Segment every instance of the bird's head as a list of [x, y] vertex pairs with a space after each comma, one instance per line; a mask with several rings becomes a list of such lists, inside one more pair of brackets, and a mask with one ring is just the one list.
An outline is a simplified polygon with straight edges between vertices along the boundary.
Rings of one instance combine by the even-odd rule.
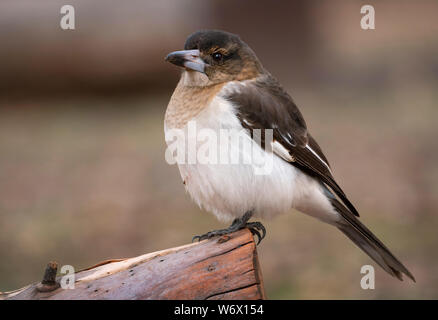
[[216, 30], [207, 30], [205, 31], [198, 31], [189, 36], [186, 41], [184, 46], [184, 50], [173, 52], [167, 55], [166, 60], [167, 61], [184, 68], [186, 76], [191, 79], [192, 85], [196, 85], [203, 86], [230, 81], [236, 81], [250, 79], [256, 77], [264, 71], [255, 54], [248, 45], [241, 40], [237, 35], [222, 31]]

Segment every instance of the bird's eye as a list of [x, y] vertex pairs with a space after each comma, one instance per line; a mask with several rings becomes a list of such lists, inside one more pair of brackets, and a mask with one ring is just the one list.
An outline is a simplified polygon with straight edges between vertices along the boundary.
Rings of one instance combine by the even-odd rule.
[[217, 52], [215, 53], [213, 53], [212, 56], [215, 61], [221, 61], [223, 57], [223, 55], [221, 53]]

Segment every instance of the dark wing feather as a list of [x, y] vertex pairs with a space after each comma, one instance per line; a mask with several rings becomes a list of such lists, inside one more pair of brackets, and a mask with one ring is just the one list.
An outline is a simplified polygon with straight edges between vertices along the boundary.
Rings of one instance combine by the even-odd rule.
[[[237, 115], [243, 127], [250, 130], [259, 129], [273, 129], [273, 136], [274, 140], [280, 143], [289, 153], [293, 159], [290, 163], [310, 175], [318, 178], [335, 192], [336, 194], [351, 211], [354, 215], [359, 216], [357, 211], [348, 199], [345, 194], [333, 178], [328, 162], [321, 149], [313, 138], [307, 131], [307, 126], [299, 110], [292, 99], [276, 80], [271, 75], [264, 75], [255, 80], [239, 86], [237, 90], [233, 90], [227, 94], [225, 98], [233, 103], [237, 109]], [[262, 136], [262, 145], [264, 145], [264, 140]]]

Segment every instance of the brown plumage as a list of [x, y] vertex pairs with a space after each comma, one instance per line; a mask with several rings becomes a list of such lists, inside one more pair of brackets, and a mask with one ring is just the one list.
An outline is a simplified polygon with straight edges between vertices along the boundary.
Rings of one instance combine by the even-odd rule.
[[[273, 129], [273, 138], [286, 148], [295, 161], [290, 163], [307, 173], [320, 179], [332, 189], [342, 200], [347, 207], [357, 216], [359, 216], [358, 212], [348, 199], [344, 192], [335, 181], [328, 166], [328, 161], [316, 141], [308, 133], [306, 124], [299, 110], [289, 95], [273, 77], [269, 73], [265, 72], [266, 73], [258, 77], [256, 81], [248, 84], [226, 97], [236, 105], [238, 109], [238, 116], [244, 127], [251, 130], [256, 129]], [[309, 145], [311, 149], [317, 153], [317, 156], [308, 149], [305, 145]], [[319, 158], [326, 162], [327, 166], [322, 162]]]

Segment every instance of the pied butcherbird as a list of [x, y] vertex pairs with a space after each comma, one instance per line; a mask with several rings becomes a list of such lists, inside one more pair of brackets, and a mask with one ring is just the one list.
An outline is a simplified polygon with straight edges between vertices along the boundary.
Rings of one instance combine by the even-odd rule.
[[[246, 132], [245, 137], [237, 141], [230, 139], [230, 152], [243, 156], [256, 145], [263, 157], [272, 157], [272, 166], [269, 174], [257, 174], [253, 163], [226, 164], [220, 163], [177, 163], [187, 191], [198, 205], [216, 215], [219, 219], [232, 221], [230, 227], [194, 237], [200, 240], [230, 233], [247, 226], [261, 240], [265, 235], [265, 227], [259, 222], [248, 222], [251, 217], [267, 218], [296, 209], [338, 228], [387, 272], [401, 280], [403, 273], [415, 281], [414, 277], [407, 269], [370, 230], [359, 221], [359, 214], [335, 180], [329, 163], [318, 144], [310, 134], [302, 115], [293, 100], [280, 84], [262, 65], [251, 48], [236, 35], [218, 30], [197, 31], [188, 37], [183, 50], [172, 52], [166, 57], [167, 61], [183, 68], [181, 77], [168, 105], [165, 116], [165, 128], [166, 138], [172, 130], [177, 129], [186, 132], [190, 122], [196, 123], [196, 130], [208, 129], [218, 132], [222, 129]], [[271, 129], [272, 138], [268, 146], [258, 143], [253, 131]], [[184, 145], [197, 137], [184, 136]]]

